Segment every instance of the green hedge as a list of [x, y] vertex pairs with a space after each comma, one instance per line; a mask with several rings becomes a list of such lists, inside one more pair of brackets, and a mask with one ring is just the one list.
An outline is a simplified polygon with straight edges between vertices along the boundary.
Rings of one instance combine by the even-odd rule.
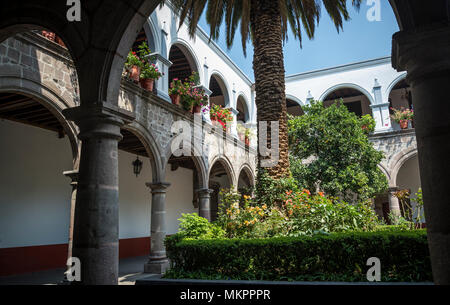
[[366, 274], [370, 267], [366, 267], [367, 260], [372, 257], [378, 257], [381, 261], [382, 281], [391, 281], [414, 282], [432, 281], [432, 275], [426, 233], [423, 229], [418, 231], [396, 232], [383, 231], [379, 232], [349, 233], [342, 233], [326, 235], [318, 235], [311, 237], [259, 239], [249, 240], [230, 239], [224, 240], [183, 240], [177, 235], [167, 238], [166, 243], [168, 255], [172, 262], [172, 269], [166, 274], [167, 278], [257, 280], [333, 281], [367, 281]]

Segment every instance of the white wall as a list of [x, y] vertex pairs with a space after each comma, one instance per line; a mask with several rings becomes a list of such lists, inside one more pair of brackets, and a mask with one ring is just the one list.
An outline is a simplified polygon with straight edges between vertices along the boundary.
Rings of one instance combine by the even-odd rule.
[[[227, 94], [230, 99], [231, 106], [235, 109], [239, 95], [243, 95], [249, 104], [248, 108], [251, 114], [252, 123], [256, 121], [256, 108], [252, 100], [251, 87], [252, 84], [250, 80], [231, 60], [214, 42], [208, 44], [209, 36], [205, 35], [204, 32], [199, 31], [194, 40], [189, 37], [186, 24], [178, 31], [179, 20], [168, 5], [162, 7], [158, 7], [153, 14], [155, 15], [158, 23], [157, 28], [165, 29], [168, 34], [166, 39], [166, 50], [162, 50], [168, 55], [171, 45], [176, 42], [187, 45], [195, 60], [198, 68], [202, 84], [208, 89], [212, 73], [217, 74], [224, 80], [227, 90]], [[208, 75], [205, 75], [205, 57], [208, 68]], [[235, 91], [233, 91], [233, 83]]]
[[148, 158], [138, 157], [143, 163], [142, 173], [137, 177], [133, 172], [133, 167], [132, 163], [136, 160], [136, 156], [127, 152], [119, 150], [119, 201], [120, 205], [119, 216], [119, 233], [120, 239], [124, 239], [146, 237], [150, 237], [151, 202], [151, 192], [146, 183], [152, 182], [152, 171], [150, 162]]
[[389, 96], [389, 92], [393, 84], [401, 78], [404, 73], [400, 73], [393, 69], [391, 63], [390, 58], [383, 58], [365, 62], [346, 65], [321, 70], [302, 73], [286, 77], [286, 93], [299, 99], [305, 104], [309, 91], [314, 99], [318, 100], [332, 87], [343, 84], [352, 84], [363, 89], [374, 99], [373, 89], [376, 78], [382, 89], [382, 102], [387, 104]]
[[172, 185], [168, 189], [166, 200], [166, 206], [167, 234], [174, 234], [178, 232], [179, 227], [179, 223], [178, 219], [182, 216], [182, 213], [188, 214], [193, 213], [198, 213], [198, 209], [194, 208], [192, 201], [193, 201], [193, 172], [194, 171], [179, 167], [176, 171], [172, 171], [169, 165], [166, 174], [166, 181]]
[[68, 242], [71, 191], [70, 180], [64, 176], [62, 172], [72, 170], [72, 152], [68, 138], [59, 139], [56, 133], [10, 121], [0, 120], [0, 248], [6, 248], [45, 245], [64, 244]]

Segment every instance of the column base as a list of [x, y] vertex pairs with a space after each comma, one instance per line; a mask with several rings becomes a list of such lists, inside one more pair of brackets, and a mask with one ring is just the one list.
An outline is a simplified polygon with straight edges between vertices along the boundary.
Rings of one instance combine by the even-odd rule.
[[168, 260], [163, 260], [161, 261], [150, 261], [144, 265], [144, 273], [151, 274], [163, 274], [169, 269], [170, 265]]

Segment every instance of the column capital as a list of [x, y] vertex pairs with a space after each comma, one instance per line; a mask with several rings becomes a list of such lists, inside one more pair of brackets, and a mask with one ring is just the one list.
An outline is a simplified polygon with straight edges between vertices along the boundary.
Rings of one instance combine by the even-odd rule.
[[199, 197], [203, 198], [208, 197], [213, 193], [214, 193], [214, 190], [210, 189], [199, 189], [195, 191], [199, 196]]
[[120, 132], [120, 127], [133, 121], [135, 117], [133, 113], [111, 105], [96, 104], [92, 104], [87, 106], [82, 106], [65, 109], [62, 111], [67, 120], [74, 121], [78, 126], [80, 130], [79, 138], [83, 140], [96, 137], [103, 138], [112, 138], [117, 140], [121, 140], [122, 136]]
[[408, 71], [407, 80], [410, 83], [419, 82], [433, 75], [439, 75], [443, 73], [449, 73], [450, 69], [450, 61], [447, 56], [450, 52], [450, 25], [436, 24], [412, 31], [401, 31], [394, 34], [393, 38], [392, 61], [393, 67], [399, 71]]
[[390, 193], [394, 193], [399, 191], [399, 187], [389, 187], [388, 192]]
[[152, 190], [150, 191], [154, 194], [159, 193], [166, 193], [171, 184], [169, 183], [162, 182], [158, 182], [156, 183], [146, 183], [146, 186]]

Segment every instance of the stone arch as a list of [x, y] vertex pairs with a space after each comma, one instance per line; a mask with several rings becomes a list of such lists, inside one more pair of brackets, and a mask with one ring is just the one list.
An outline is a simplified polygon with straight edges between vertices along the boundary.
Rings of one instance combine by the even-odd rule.
[[333, 92], [340, 89], [346, 88], [350, 88], [359, 91], [369, 99], [370, 105], [374, 105], [375, 103], [373, 96], [365, 89], [362, 87], [356, 84], [350, 83], [343, 83], [334, 86], [328, 89], [323, 93], [319, 99], [322, 103], [325, 99], [327, 97]]
[[[193, 147], [191, 152], [191, 156], [187, 156], [193, 160], [198, 174], [199, 189], [206, 189], [208, 186], [208, 168], [206, 164], [205, 159], [201, 154], [202, 153], [198, 151]], [[172, 143], [171, 141], [167, 146], [164, 155], [163, 153], [164, 158], [162, 160], [163, 166], [162, 171], [164, 174], [169, 164], [169, 161], [172, 155], [172, 151], [171, 147]]]
[[[219, 86], [224, 98], [224, 107], [229, 107], [233, 106], [230, 97], [230, 91], [229, 93], [230, 88], [223, 74], [217, 70], [213, 70], [211, 74], [209, 81], [208, 79], [208, 84], [204, 84], [212, 91], [211, 86], [212, 81], [215, 80]], [[215, 92], [213, 92], [211, 96], [211, 99], [215, 98], [214, 97]], [[232, 101], [235, 102], [237, 101]]]
[[[76, 169], [78, 167], [79, 157], [79, 142], [77, 136], [77, 129], [73, 123], [66, 120], [62, 113], [62, 111], [74, 105], [75, 101], [67, 101], [62, 98], [50, 88], [47, 87], [43, 84], [30, 79], [11, 76], [0, 76], [0, 92], [9, 92], [22, 94], [34, 97], [56, 117], [63, 127], [70, 141], [73, 157], [73, 162]], [[1, 85], [6, 84], [8, 85]]]
[[411, 148], [404, 150], [396, 155], [393, 159], [391, 163], [392, 164], [391, 168], [391, 174], [390, 176], [391, 178], [389, 182], [390, 186], [397, 186], [397, 180], [398, 174], [403, 165], [409, 160], [418, 155], [418, 151], [417, 147], [413, 147], [415, 148]]
[[386, 94], [385, 96], [389, 97], [392, 91], [397, 84], [406, 79], [407, 75], [406, 71], [391, 82], [386, 90]]
[[149, 45], [152, 52], [155, 52], [162, 53], [160, 33], [157, 29], [158, 21], [155, 14], [153, 13], [144, 24], [144, 30], [149, 41]]
[[303, 115], [304, 113], [303, 107], [304, 105], [301, 100], [296, 97], [292, 95], [286, 95], [286, 102], [287, 110], [288, 114], [296, 116]]
[[[239, 93], [238, 97], [236, 101], [236, 108], [239, 112], [238, 119], [238, 121], [242, 121], [245, 123], [249, 123], [249, 122], [251, 119], [251, 113], [250, 109], [251, 109], [247, 98], [246, 97], [243, 93]], [[242, 115], [240, 110], [239, 109], [239, 102], [240, 100], [243, 108], [244, 114]]]
[[388, 169], [382, 164], [378, 164], [378, 167], [381, 171], [386, 177], [388, 181], [389, 185], [389, 187], [393, 187], [390, 182], [391, 182], [391, 176]]
[[152, 175], [154, 183], [164, 181], [163, 162], [160, 151], [154, 138], [152, 134], [138, 122], [135, 121], [130, 124], [123, 127], [123, 129], [127, 130], [133, 133], [140, 140], [142, 144], [145, 148], [149, 157], [150, 162], [152, 169]]
[[209, 167], [208, 174], [208, 179], [214, 166], [218, 163], [220, 163], [224, 168], [227, 174], [230, 185], [230, 187], [235, 187], [236, 185], [236, 176], [234, 172], [233, 166], [231, 162], [226, 156], [222, 155], [217, 155], [219, 156], [214, 157], [212, 161], [211, 163], [210, 161], [211, 166]]
[[246, 163], [240, 167], [238, 174], [239, 176], [237, 176], [237, 181], [239, 181], [239, 179], [242, 174], [245, 173], [248, 177], [253, 187], [255, 185], [255, 181], [256, 179], [254, 174], [252, 170], [250, 165]]
[[[169, 56], [168, 57], [170, 61], [171, 57], [171, 51], [172, 53], [174, 47], [176, 47], [181, 51], [188, 63], [190, 68], [191, 72], [197, 72], [199, 75], [200, 79], [202, 79], [202, 72], [200, 68], [200, 62], [195, 52], [192, 48], [189, 43], [184, 40], [180, 38], [175, 39], [177, 40], [172, 41], [168, 49], [168, 52]], [[169, 69], [169, 73], [170, 75], [171, 68], [172, 69], [176, 68], [176, 64], [174, 61], [173, 64]], [[171, 80], [171, 76], [169, 75], [169, 83]]]
[[298, 98], [292, 95], [288, 94], [286, 94], [286, 99], [288, 99], [294, 101], [301, 107], [305, 106], [305, 104]]

